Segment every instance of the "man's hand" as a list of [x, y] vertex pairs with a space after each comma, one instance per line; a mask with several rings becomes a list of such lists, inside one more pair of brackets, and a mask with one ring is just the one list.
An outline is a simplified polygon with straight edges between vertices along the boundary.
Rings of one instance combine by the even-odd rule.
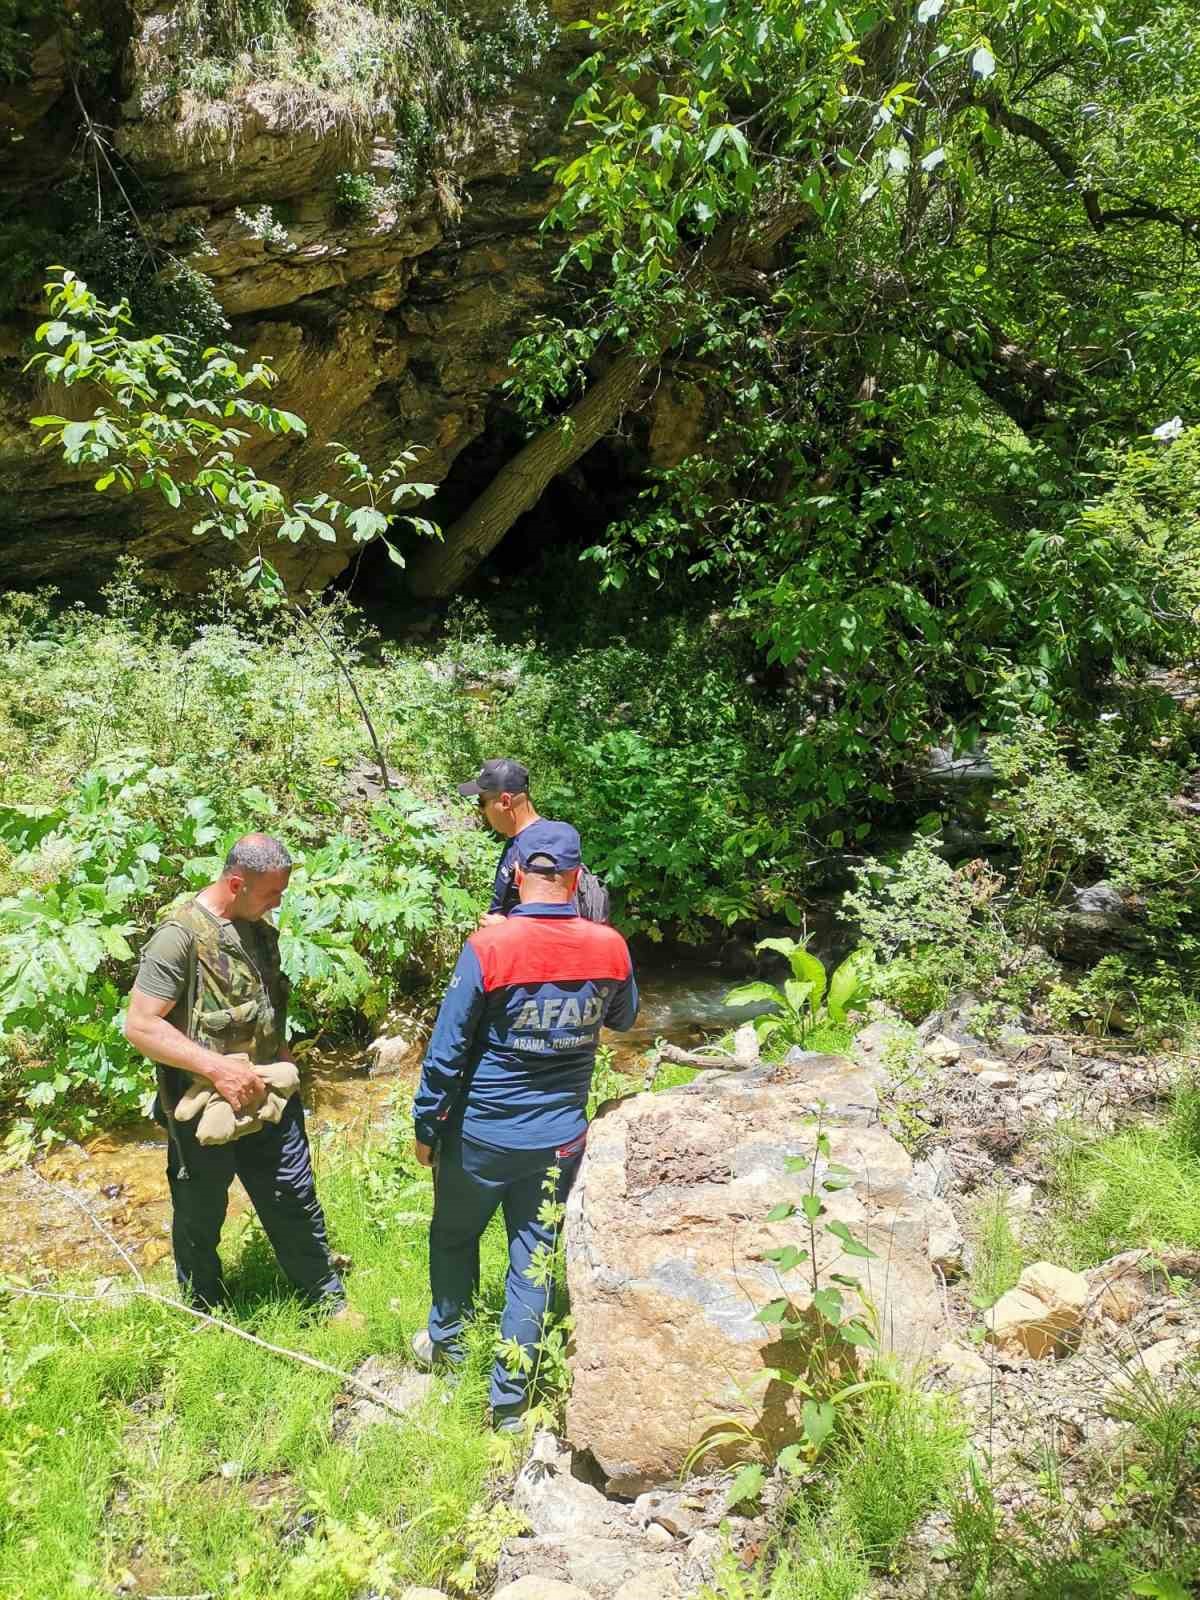
[[419, 1165], [429, 1168], [434, 1167], [435, 1161], [434, 1148], [430, 1145], [423, 1143], [419, 1140], [414, 1140], [414, 1150], [416, 1159]]
[[269, 1090], [254, 1068], [246, 1054], [235, 1054], [221, 1058], [221, 1066], [211, 1070], [211, 1079], [214, 1089], [239, 1113], [254, 1113], [265, 1101]]
[[501, 924], [505, 923], [507, 919], [503, 914], [499, 913], [487, 912], [480, 917], [478, 926], [481, 928], [488, 926]]

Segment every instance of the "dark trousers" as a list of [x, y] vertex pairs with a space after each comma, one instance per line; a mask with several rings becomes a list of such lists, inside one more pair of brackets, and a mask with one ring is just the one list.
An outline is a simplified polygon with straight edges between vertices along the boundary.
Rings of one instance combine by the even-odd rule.
[[226, 1296], [217, 1246], [227, 1210], [228, 1192], [235, 1175], [241, 1180], [287, 1278], [303, 1298], [313, 1304], [331, 1297], [340, 1300], [345, 1292], [331, 1258], [323, 1213], [317, 1198], [300, 1096], [291, 1096], [280, 1122], [224, 1145], [202, 1146], [197, 1142], [193, 1123], [175, 1124], [175, 1131], [188, 1176], [180, 1179], [174, 1141], [168, 1146], [168, 1178], [173, 1205], [172, 1238], [177, 1276], [183, 1295], [203, 1308], [218, 1305]]
[[[430, 1274], [432, 1307], [427, 1328], [435, 1347], [458, 1355], [464, 1319], [468, 1317], [479, 1285], [481, 1236], [498, 1207], [503, 1208], [510, 1255], [500, 1336], [514, 1339], [532, 1354], [541, 1336], [552, 1286], [534, 1284], [525, 1273], [541, 1245], [554, 1248], [556, 1229], [539, 1221], [547, 1170], [559, 1167], [555, 1198], [564, 1202], [579, 1168], [583, 1139], [561, 1149], [499, 1150], [452, 1133], [440, 1146], [435, 1174], [435, 1204], [430, 1233]], [[510, 1406], [525, 1401], [529, 1376], [511, 1372], [498, 1357], [491, 1378], [491, 1405]]]

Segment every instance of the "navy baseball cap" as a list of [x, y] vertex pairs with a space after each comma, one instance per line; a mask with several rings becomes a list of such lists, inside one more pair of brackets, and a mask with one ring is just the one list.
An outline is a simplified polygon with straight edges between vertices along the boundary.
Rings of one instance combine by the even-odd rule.
[[569, 824], [557, 821], [539, 820], [522, 829], [514, 838], [518, 863], [524, 868], [535, 871], [566, 873], [581, 866], [581, 842], [577, 830]]
[[517, 794], [528, 793], [529, 777], [527, 767], [510, 758], [495, 758], [485, 762], [475, 778], [466, 783], [458, 785], [458, 792], [465, 797], [475, 797], [482, 793], [494, 794], [507, 793]]

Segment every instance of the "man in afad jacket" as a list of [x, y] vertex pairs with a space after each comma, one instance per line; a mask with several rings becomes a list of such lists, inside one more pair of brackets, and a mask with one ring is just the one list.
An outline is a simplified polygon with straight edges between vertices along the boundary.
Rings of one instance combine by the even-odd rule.
[[[473, 933], [462, 951], [437, 1018], [413, 1108], [417, 1160], [435, 1168], [435, 1207], [430, 1230], [431, 1313], [411, 1343], [421, 1365], [461, 1361], [461, 1333], [479, 1284], [479, 1241], [496, 1208], [503, 1207], [510, 1249], [501, 1336], [532, 1352], [541, 1335], [550, 1292], [526, 1274], [540, 1247], [553, 1248], [555, 1230], [539, 1220], [547, 1171], [557, 1168], [557, 1199], [564, 1200], [579, 1168], [586, 1140], [586, 1107], [601, 1025], [624, 1031], [633, 1025], [639, 1001], [628, 946], [616, 929], [578, 917], [572, 902], [581, 860], [579, 834], [567, 824], [538, 820], [516, 835], [518, 904], [506, 919]], [[494, 1426], [501, 1431], [517, 1430], [527, 1403], [528, 1378], [497, 1359], [490, 1384]]]

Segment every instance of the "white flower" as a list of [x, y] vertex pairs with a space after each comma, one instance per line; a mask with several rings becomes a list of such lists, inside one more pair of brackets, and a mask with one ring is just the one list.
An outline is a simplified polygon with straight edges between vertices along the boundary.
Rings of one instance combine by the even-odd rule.
[[1152, 437], [1156, 440], [1162, 442], [1170, 442], [1180, 437], [1184, 431], [1184, 425], [1180, 416], [1177, 415], [1153, 430]]

